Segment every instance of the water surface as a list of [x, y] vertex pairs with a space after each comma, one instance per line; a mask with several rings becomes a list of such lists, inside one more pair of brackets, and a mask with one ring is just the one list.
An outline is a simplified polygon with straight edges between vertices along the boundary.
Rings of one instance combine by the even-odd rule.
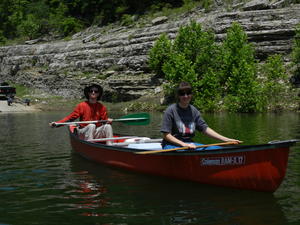
[[[109, 224], [113, 225], [122, 224], [184, 224], [219, 225], [226, 224], [238, 225], [258, 224], [265, 225], [293, 225], [300, 224], [300, 145], [295, 145], [291, 150], [286, 178], [278, 190], [274, 193], [265, 193], [231, 189], [133, 173], [96, 164], [88, 161], [73, 153], [70, 145], [66, 128], [52, 129], [48, 127], [48, 122], [61, 119], [67, 112], [53, 112], [51, 113], [32, 113], [0, 114], [0, 216], [0, 224]], [[283, 114], [207, 114], [203, 115], [210, 126], [224, 135], [242, 140], [247, 144], [264, 143], [273, 140], [279, 140], [300, 138], [300, 116], [296, 113], [285, 113]], [[162, 114], [154, 113], [149, 126], [127, 126], [121, 123], [113, 123], [114, 131], [128, 135], [134, 135], [160, 137], [159, 131]], [[197, 139], [203, 143], [214, 143], [214, 141], [198, 134]], [[111, 117], [116, 118], [123, 115], [115, 113]]]

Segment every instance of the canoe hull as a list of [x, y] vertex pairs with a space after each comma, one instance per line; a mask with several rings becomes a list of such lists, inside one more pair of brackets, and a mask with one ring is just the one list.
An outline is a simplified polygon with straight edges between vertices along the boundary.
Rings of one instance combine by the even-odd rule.
[[274, 145], [274, 144], [259, 145], [237, 148], [228, 148], [221, 150], [178, 152], [155, 154], [134, 154], [138, 150], [109, 146], [104, 144], [92, 143], [78, 139], [74, 134], [70, 133], [71, 143], [73, 150], [84, 157], [95, 162], [138, 172], [180, 179], [189, 180], [201, 183], [251, 190], [273, 192], [278, 188], [285, 176], [288, 161], [289, 149], [291, 143], [287, 144]]

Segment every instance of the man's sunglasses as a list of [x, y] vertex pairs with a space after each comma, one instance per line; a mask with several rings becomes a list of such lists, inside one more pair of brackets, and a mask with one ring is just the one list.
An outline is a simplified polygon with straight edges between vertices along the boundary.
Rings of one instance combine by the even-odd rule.
[[89, 90], [89, 93], [94, 93], [92, 92], [96, 93], [100, 93], [99, 92], [98, 90]]
[[190, 91], [179, 91], [178, 94], [180, 96], [190, 95], [193, 93]]

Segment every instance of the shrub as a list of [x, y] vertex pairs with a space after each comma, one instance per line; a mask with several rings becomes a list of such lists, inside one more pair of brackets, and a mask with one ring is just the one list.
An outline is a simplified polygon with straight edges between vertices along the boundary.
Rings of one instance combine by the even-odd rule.
[[40, 25], [37, 18], [32, 14], [28, 14], [25, 20], [20, 23], [18, 27], [18, 30], [21, 36], [24, 36], [30, 38], [28, 39], [33, 39], [38, 37], [39, 36], [40, 36], [39, 30], [40, 32]]
[[151, 49], [149, 55], [149, 65], [152, 70], [156, 72], [157, 75], [162, 76], [163, 74], [162, 68], [165, 61], [166, 62], [168, 60], [169, 56], [171, 53], [171, 42], [166, 34], [162, 34], [155, 43], [153, 47]]
[[[167, 82], [165, 86], [167, 94], [171, 94], [180, 81], [185, 81], [190, 82], [193, 86], [194, 91], [193, 104], [203, 111], [215, 111], [225, 107], [227, 110], [235, 112], [256, 112], [265, 110], [267, 107], [267, 102], [270, 98], [284, 92], [284, 88], [286, 84], [286, 74], [283, 62], [280, 56], [272, 56], [267, 62], [261, 73], [266, 79], [260, 82], [257, 75], [257, 70], [258, 64], [254, 56], [254, 49], [252, 45], [248, 43], [246, 34], [239, 24], [235, 23], [228, 29], [226, 39], [219, 45], [217, 45], [213, 33], [208, 31], [203, 31], [200, 25], [193, 21], [187, 26], [181, 27], [174, 41], [170, 41], [166, 35], [161, 36], [154, 45], [150, 52], [149, 62], [155, 72], [165, 78]], [[279, 98], [274, 97], [274, 102], [269, 104], [278, 104]]]
[[300, 25], [299, 23], [295, 30], [296, 33], [294, 39], [292, 54], [292, 63], [294, 67], [293, 71], [292, 82], [298, 85], [300, 84]]
[[265, 107], [269, 107], [267, 108], [274, 110], [278, 110], [283, 107], [281, 105], [283, 101], [282, 100], [286, 95], [288, 84], [288, 77], [284, 63], [281, 55], [276, 54], [276, 55], [269, 56], [265, 63], [262, 67], [262, 72], [261, 72], [265, 80], [262, 83], [262, 96], [264, 96], [264, 101]]
[[[211, 32], [203, 31], [201, 25], [196, 23], [195, 21], [191, 21], [190, 25], [180, 28], [179, 32], [171, 46], [172, 52], [164, 60], [163, 73], [169, 82], [167, 89], [172, 89], [181, 81], [188, 81], [193, 85], [194, 93], [194, 104], [199, 107], [204, 111], [210, 111], [215, 110], [220, 99], [219, 77], [217, 70], [219, 64], [217, 63], [218, 59], [218, 53], [219, 49], [216, 44], [214, 34]], [[169, 90], [167, 93], [171, 93]]]
[[259, 103], [260, 105], [259, 92], [259, 85], [257, 81], [256, 70], [257, 65], [254, 56], [254, 48], [248, 43], [246, 34], [238, 23], [233, 23], [231, 27], [228, 29], [226, 38], [223, 43], [222, 46], [221, 85], [226, 88], [224, 91], [226, 96], [225, 101], [226, 108], [230, 111], [249, 112], [260, 111]]
[[1, 45], [5, 44], [7, 39], [5, 37], [3, 34], [3, 31], [0, 30], [0, 45]]
[[193, 63], [189, 60], [185, 58], [183, 54], [178, 54], [172, 53], [174, 54], [169, 55], [169, 60], [163, 64], [163, 73], [165, 74], [165, 78], [169, 81], [169, 84], [164, 87], [167, 89], [167, 93], [168, 93], [172, 94], [175, 87], [175, 86], [178, 82], [185, 81], [192, 83], [196, 81], [197, 77], [197, 76], [194, 69]]
[[81, 30], [82, 28], [82, 26], [80, 22], [76, 19], [72, 17], [67, 17], [69, 18], [64, 18], [59, 24], [59, 29], [60, 33], [64, 35], [65, 36], [75, 33]]

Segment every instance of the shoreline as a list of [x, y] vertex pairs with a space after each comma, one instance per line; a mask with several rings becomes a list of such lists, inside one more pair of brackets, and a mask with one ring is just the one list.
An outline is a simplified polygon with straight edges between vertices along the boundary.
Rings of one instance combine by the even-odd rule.
[[4, 113], [19, 112], [34, 112], [43, 111], [35, 106], [37, 105], [30, 105], [28, 106], [24, 104], [13, 102], [10, 106], [8, 105], [6, 100], [0, 100], [0, 113]]
[[[24, 103], [20, 101], [13, 102], [10, 107], [5, 99], [0, 100], [0, 113], [28, 112], [62, 111], [71, 112], [75, 107], [79, 103], [86, 99], [79, 99], [57, 98], [44, 98], [42, 99], [33, 99], [29, 106]], [[142, 112], [140, 111], [149, 112], [162, 112], [168, 106], [164, 105], [161, 105], [158, 98], [141, 98], [141, 99], [125, 102], [117, 102], [113, 103], [100, 101], [109, 111], [129, 112]], [[290, 106], [283, 105], [277, 110], [268, 110], [264, 113], [268, 113], [293, 112], [299, 112], [299, 106], [293, 105], [294, 106], [288, 105]], [[227, 112], [225, 111], [217, 111], [210, 113]]]

